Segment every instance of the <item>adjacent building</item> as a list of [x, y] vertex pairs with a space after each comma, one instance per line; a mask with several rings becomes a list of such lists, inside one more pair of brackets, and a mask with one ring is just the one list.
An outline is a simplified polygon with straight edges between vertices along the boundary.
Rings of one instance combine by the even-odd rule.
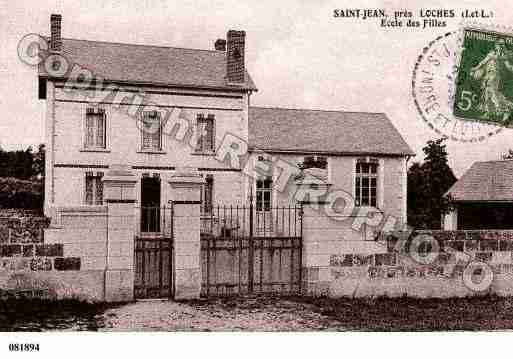
[[487, 229], [491, 230], [508, 229], [513, 229], [513, 160], [475, 162], [449, 190], [446, 194], [453, 202], [455, 209], [444, 217], [444, 229], [451, 230], [474, 230]]

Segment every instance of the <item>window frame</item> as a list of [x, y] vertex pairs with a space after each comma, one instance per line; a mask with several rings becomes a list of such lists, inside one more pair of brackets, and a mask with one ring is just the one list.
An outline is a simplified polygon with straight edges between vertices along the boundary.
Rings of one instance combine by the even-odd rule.
[[[269, 213], [272, 211], [273, 201], [273, 187], [274, 185], [272, 176], [263, 176], [260, 178], [256, 179], [255, 184], [255, 208], [256, 212], [263, 213]], [[268, 195], [268, 200], [265, 199], [267, 193]], [[263, 184], [259, 188], [259, 183]], [[265, 186], [267, 182], [268, 186]]]
[[[160, 111], [142, 111], [140, 115], [141, 117], [140, 121], [141, 123], [140, 133], [141, 133], [140, 151], [142, 152], [157, 153], [161, 153], [163, 150], [163, 126], [162, 117]], [[151, 141], [152, 145], [148, 147], [145, 147], [145, 136], [146, 132], [144, 130], [145, 122], [146, 118], [156, 120], [158, 123], [158, 145], [156, 148], [154, 145], [154, 133], [149, 134]]]
[[[85, 172], [85, 178], [84, 182], [85, 186], [84, 191], [84, 205], [91, 206], [100, 206], [104, 204], [104, 188], [102, 179], [104, 175], [103, 172], [96, 172], [98, 173], [90, 172]], [[88, 182], [89, 178], [91, 181], [91, 202], [88, 201]], [[99, 194], [98, 191], [99, 188], [101, 188], [101, 198], [99, 201], [98, 198]]]
[[[355, 207], [368, 207], [379, 208], [379, 203], [380, 195], [379, 190], [380, 164], [377, 159], [357, 159], [355, 166], [354, 199]], [[368, 195], [364, 196], [364, 188], [366, 191]], [[366, 181], [366, 185], [362, 184]], [[374, 195], [372, 194], [374, 189]]]
[[[85, 111], [85, 115], [83, 125], [83, 150], [88, 151], [107, 151], [107, 143], [108, 139], [107, 132], [107, 114], [105, 109], [101, 107], [93, 106], [87, 106]], [[98, 145], [98, 131], [100, 127], [98, 123], [100, 119], [102, 120], [103, 134], [103, 145]], [[92, 132], [92, 136], [93, 140], [92, 143], [89, 143], [89, 128], [88, 123], [90, 119], [93, 121]]]
[[[303, 162], [302, 160], [301, 164], [303, 167], [303, 169], [315, 168], [324, 170], [328, 171], [328, 158], [327, 156], [319, 155], [307, 155], [303, 157]], [[313, 166], [305, 167], [306, 162], [307, 163], [311, 163], [315, 165]], [[317, 165], [321, 163], [324, 163], [324, 167], [316, 166]]]
[[[195, 153], [202, 154], [215, 154], [216, 144], [215, 128], [216, 122], [215, 115], [210, 113], [206, 116], [202, 113], [198, 113], [196, 117], [196, 124], [197, 142], [196, 144]], [[201, 135], [203, 132], [201, 128], [201, 122], [205, 123], [205, 130], [210, 122], [211, 123], [210, 142], [210, 148], [206, 148], [205, 143], [204, 136]]]

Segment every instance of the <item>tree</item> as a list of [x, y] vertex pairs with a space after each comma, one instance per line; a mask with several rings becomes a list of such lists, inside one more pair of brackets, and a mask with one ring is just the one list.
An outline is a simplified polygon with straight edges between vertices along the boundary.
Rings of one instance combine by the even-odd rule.
[[4, 151], [0, 146], [0, 208], [42, 208], [44, 189], [45, 144], [40, 144], [36, 153], [33, 152], [32, 147], [28, 147], [26, 150]]
[[425, 156], [423, 163], [413, 163], [408, 172], [408, 223], [415, 228], [420, 229], [441, 229], [441, 217], [451, 209], [450, 199], [444, 196], [447, 190], [456, 182], [456, 178], [448, 164], [448, 155], [446, 147], [443, 143], [445, 139], [440, 139], [433, 141], [431, 139], [423, 149]]
[[21, 179], [30, 179], [33, 175], [33, 163], [34, 155], [32, 151], [32, 147], [28, 147], [26, 150], [6, 151], [0, 149], [0, 177], [13, 177]]
[[502, 159], [504, 160], [508, 160], [513, 159], [513, 149], [509, 149], [508, 152], [502, 155]]
[[34, 154], [33, 165], [33, 172], [35, 176], [40, 176], [44, 179], [45, 161], [45, 145], [41, 143], [38, 147], [38, 152]]

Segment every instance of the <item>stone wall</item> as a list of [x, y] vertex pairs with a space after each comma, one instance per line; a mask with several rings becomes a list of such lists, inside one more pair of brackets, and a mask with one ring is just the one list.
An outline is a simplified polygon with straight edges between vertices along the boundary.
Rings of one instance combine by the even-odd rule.
[[353, 251], [333, 250], [329, 257], [328, 263], [321, 266], [307, 266], [304, 270], [304, 289], [307, 294], [335, 297], [347, 296], [352, 297], [372, 297], [381, 296], [396, 297], [405, 295], [415, 297], [459, 297], [488, 294], [505, 295], [513, 295], [513, 231], [421, 231], [412, 233], [396, 233], [385, 235], [374, 243], [383, 249], [382, 253], [374, 253]]
[[69, 296], [70, 286], [75, 286], [80, 282], [72, 278], [81, 268], [81, 257], [65, 255], [64, 244], [60, 243], [46, 243], [44, 239], [44, 231], [49, 227], [49, 218], [37, 216], [11, 217], [0, 217], [0, 297], [18, 296], [57, 297]]

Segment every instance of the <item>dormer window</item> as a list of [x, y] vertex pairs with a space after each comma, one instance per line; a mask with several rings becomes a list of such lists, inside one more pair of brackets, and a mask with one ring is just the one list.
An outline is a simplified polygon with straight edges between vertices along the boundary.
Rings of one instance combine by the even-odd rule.
[[100, 108], [86, 108], [86, 115], [85, 134], [84, 147], [87, 149], [106, 149], [106, 119], [105, 110]]
[[323, 156], [305, 156], [303, 161], [300, 165], [301, 169], [316, 168], [323, 169], [327, 169], [327, 157]]

